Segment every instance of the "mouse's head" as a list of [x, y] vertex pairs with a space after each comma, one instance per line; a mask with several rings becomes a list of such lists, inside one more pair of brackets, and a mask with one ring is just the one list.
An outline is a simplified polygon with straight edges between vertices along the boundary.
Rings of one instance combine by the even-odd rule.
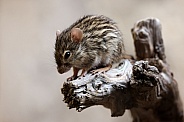
[[58, 72], [61, 74], [66, 72], [69, 71], [74, 64], [75, 62], [75, 57], [76, 51], [79, 47], [80, 43], [81, 42], [83, 37], [83, 33], [81, 29], [77, 28], [71, 28], [73, 29], [69, 29], [65, 30], [62, 32], [58, 30], [57, 32], [56, 30], [56, 35], [55, 52], [55, 59], [57, 66]]

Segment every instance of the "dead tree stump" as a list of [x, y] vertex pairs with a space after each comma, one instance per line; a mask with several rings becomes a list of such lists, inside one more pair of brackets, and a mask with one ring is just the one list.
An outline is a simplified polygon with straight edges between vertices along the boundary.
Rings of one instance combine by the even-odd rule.
[[159, 83], [162, 86], [160, 90], [160, 99], [157, 103], [150, 107], [139, 107], [130, 109], [131, 112], [134, 120], [136, 122], [140, 121], [143, 122], [183, 122], [183, 108], [181, 100], [179, 94], [177, 83], [175, 79], [173, 78], [173, 74], [170, 70], [168, 65], [166, 61], [166, 56], [164, 51], [164, 47], [161, 30], [161, 25], [159, 20], [155, 18], [150, 18], [148, 19], [142, 20], [137, 22], [131, 30], [134, 41], [135, 48], [136, 52], [137, 60], [141, 60], [148, 61], [150, 65], [155, 66], [159, 71], [159, 73], [163, 79], [163, 81]]
[[61, 91], [64, 96], [64, 102], [67, 103], [69, 108], [75, 108], [79, 112], [85, 109], [95, 105], [102, 105], [107, 108], [111, 110], [111, 117], [122, 116], [126, 109], [130, 110], [133, 118], [133, 122], [183, 122], [183, 109], [179, 94], [176, 80], [173, 78], [173, 74], [170, 70], [166, 60], [163, 41], [161, 33], [161, 25], [158, 19], [153, 18], [149, 18], [144, 20], [138, 21], [134, 26], [131, 31], [133, 36], [135, 46], [136, 56], [136, 60], [125, 59], [120, 62], [119, 65], [104, 73], [93, 74], [89, 73], [84, 76], [86, 77], [81, 77], [75, 80], [67, 82], [64, 82], [63, 87]]

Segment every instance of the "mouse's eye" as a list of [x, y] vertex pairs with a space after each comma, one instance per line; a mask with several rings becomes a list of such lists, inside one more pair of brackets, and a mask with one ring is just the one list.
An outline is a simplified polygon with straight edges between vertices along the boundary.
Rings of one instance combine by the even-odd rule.
[[71, 53], [69, 50], [66, 50], [64, 53], [64, 59], [68, 59], [70, 57]]

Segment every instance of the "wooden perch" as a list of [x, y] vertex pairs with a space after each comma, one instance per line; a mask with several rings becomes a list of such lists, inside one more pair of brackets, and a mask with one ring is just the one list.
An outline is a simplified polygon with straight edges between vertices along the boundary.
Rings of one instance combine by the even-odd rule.
[[79, 112], [85, 109], [95, 105], [102, 105], [107, 108], [111, 110], [111, 117], [122, 116], [126, 109], [130, 110], [133, 118], [133, 122], [183, 122], [183, 110], [182, 105], [179, 94], [177, 84], [173, 77], [173, 74], [170, 70], [167, 64], [165, 55], [164, 48], [163, 40], [161, 34], [161, 25], [158, 19], [151, 18], [139, 21], [135, 24], [131, 31], [133, 36], [136, 52], [137, 60], [130, 60], [126, 59], [121, 61], [118, 66], [112, 69], [105, 73], [92, 74], [90, 73], [86, 74], [85, 77], [81, 77], [75, 80], [67, 82], [64, 82], [63, 87], [61, 90], [64, 97], [64, 102], [67, 103], [69, 108], [75, 108]]

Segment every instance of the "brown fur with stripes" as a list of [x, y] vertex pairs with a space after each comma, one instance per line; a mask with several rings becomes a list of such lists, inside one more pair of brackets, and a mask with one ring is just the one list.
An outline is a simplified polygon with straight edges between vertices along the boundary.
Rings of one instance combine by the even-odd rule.
[[[102, 15], [100, 16], [90, 15], [88, 15], [81, 18], [73, 24], [68, 28], [62, 31], [61, 33], [57, 34], [55, 46], [55, 58], [58, 70], [58, 72], [62, 74], [62, 73], [66, 72], [72, 67], [74, 67], [80, 69], [84, 69], [84, 68], [88, 71], [95, 68], [104, 66], [118, 62], [123, 56], [125, 51], [124, 50], [124, 45], [122, 35], [115, 22], [111, 19]], [[77, 42], [72, 40], [71, 37], [71, 30], [74, 28], [79, 28], [82, 32], [82, 38], [81, 40]], [[66, 51], [69, 51], [70, 55], [69, 57], [65, 55]]]

